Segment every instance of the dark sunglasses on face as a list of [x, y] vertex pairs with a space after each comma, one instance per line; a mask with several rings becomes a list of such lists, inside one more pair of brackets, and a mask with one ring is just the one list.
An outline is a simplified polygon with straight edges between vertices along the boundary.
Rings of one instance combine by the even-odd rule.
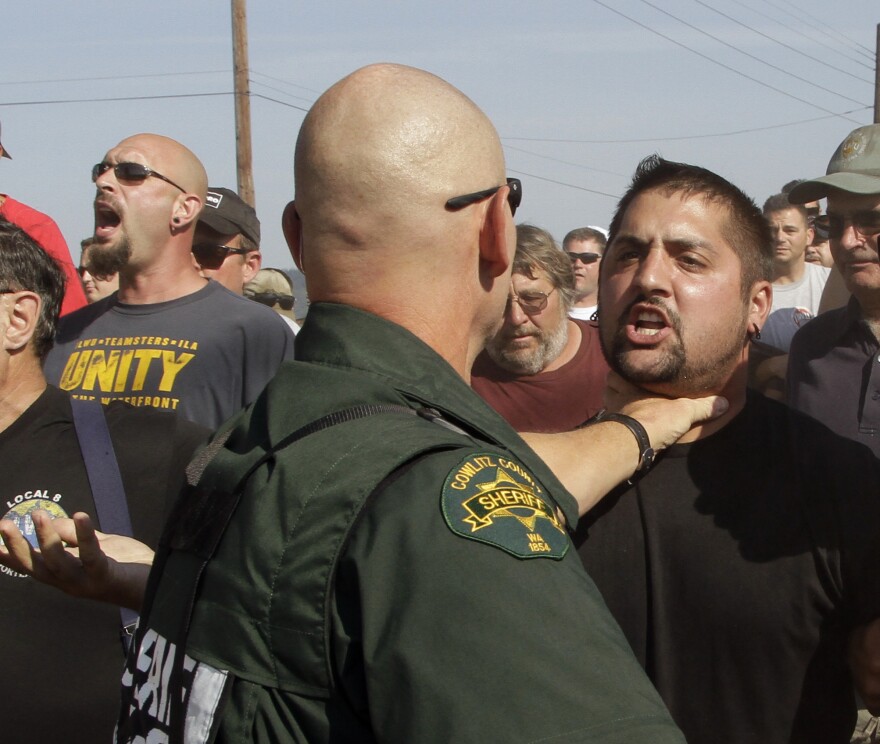
[[[480, 191], [451, 198], [446, 202], [446, 208], [455, 211], [480, 201], [494, 194], [504, 186], [502, 185]], [[506, 185], [510, 187], [507, 197], [508, 203], [511, 211], [511, 215], [515, 215], [516, 211], [522, 200], [522, 186], [520, 180], [515, 178], [507, 178]]]
[[291, 310], [295, 302], [295, 298], [289, 295], [281, 295], [273, 293], [245, 293], [246, 297], [262, 304], [272, 307], [277, 303], [283, 310]]
[[573, 264], [576, 260], [580, 260], [582, 264], [588, 265], [596, 262], [601, 258], [600, 254], [591, 252], [579, 253], [569, 252], [568, 255]]
[[839, 214], [833, 213], [821, 215], [815, 219], [815, 225], [819, 230], [827, 231], [829, 237], [835, 239], [841, 238], [846, 228], [847, 223], [852, 225], [854, 230], [863, 237], [869, 237], [880, 233], [880, 211], [866, 210], [854, 212], [850, 214]]
[[197, 243], [192, 246], [192, 252], [199, 265], [204, 269], [214, 270], [219, 268], [230, 254], [243, 255], [249, 252], [247, 249], [209, 243]]
[[117, 179], [121, 181], [127, 181], [142, 182], [151, 176], [162, 180], [174, 186], [186, 194], [186, 190], [165, 176], [140, 163], [127, 162], [123, 162], [112, 165], [104, 161], [93, 166], [91, 176], [94, 183], [101, 175], [112, 168]]

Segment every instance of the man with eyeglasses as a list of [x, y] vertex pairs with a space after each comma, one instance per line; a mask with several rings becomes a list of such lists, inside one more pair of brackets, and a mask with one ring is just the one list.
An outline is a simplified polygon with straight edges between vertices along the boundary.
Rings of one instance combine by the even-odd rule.
[[572, 230], [564, 237], [562, 246], [571, 261], [575, 279], [575, 299], [569, 311], [570, 317], [587, 321], [593, 320], [597, 309], [598, 297], [598, 278], [601, 259], [607, 240], [607, 234], [599, 227], [583, 227]]
[[209, 187], [205, 203], [196, 226], [192, 251], [204, 277], [218, 282], [234, 293], [241, 295], [245, 284], [252, 280], [260, 269], [262, 260], [260, 250], [260, 222], [253, 207], [245, 202], [233, 190], [217, 187]]
[[571, 261], [546, 230], [521, 223], [517, 228], [517, 244], [511, 280], [511, 288], [502, 324], [475, 362], [472, 373], [472, 388], [518, 431], [537, 432], [556, 432], [569, 431], [582, 424], [602, 408], [608, 368], [602, 353], [596, 323], [571, 318], [568, 313], [575, 295], [575, 281]]
[[[285, 365], [257, 402], [221, 432], [189, 474], [196, 488], [182, 500], [154, 564], [136, 643], [123, 678], [123, 701], [116, 742], [170, 741], [331, 742], [632, 742], [683, 742], [571, 550], [565, 526], [577, 520], [578, 505], [543, 462], [468, 386], [472, 362], [496, 327], [509, 294], [520, 183], [506, 180], [503, 150], [492, 123], [465, 95], [432, 74], [384, 63], [356, 71], [321, 95], [304, 119], [295, 153], [296, 200], [286, 207], [282, 226], [295, 259], [306, 274], [312, 305], [298, 338], [297, 362]], [[617, 391], [644, 426], [624, 416], [571, 435], [551, 435], [558, 447], [547, 456], [567, 464], [566, 481], [583, 496], [597, 496], [650, 458], [650, 446], [666, 446], [694, 423], [725, 408], [719, 400], [630, 399], [626, 387]]]
[[204, 167], [192, 152], [174, 140], [156, 134], [139, 134], [121, 141], [91, 171], [96, 188], [94, 241], [89, 252], [90, 269], [97, 275], [119, 274], [119, 291], [63, 319], [59, 326], [57, 342], [46, 362], [47, 379], [76, 397], [107, 402], [120, 399], [137, 406], [151, 406], [175, 412], [212, 429], [256, 398], [284, 360], [293, 356], [293, 335], [276, 314], [203, 277], [193, 258], [193, 235], [208, 192]]
[[845, 307], [827, 311], [811, 321], [793, 337], [789, 359], [787, 396], [790, 404], [818, 419], [840, 434], [867, 445], [880, 458], [880, 284], [880, 257], [877, 250], [880, 233], [880, 124], [857, 128], [850, 133], [833, 154], [825, 176], [802, 182], [791, 191], [790, 199], [797, 204], [827, 198], [826, 214], [817, 219], [828, 232], [832, 256], [852, 297]]

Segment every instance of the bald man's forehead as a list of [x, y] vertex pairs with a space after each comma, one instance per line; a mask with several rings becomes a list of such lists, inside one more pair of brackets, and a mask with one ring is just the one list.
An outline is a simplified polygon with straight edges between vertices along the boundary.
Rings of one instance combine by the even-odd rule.
[[204, 201], [207, 189], [207, 174], [200, 160], [187, 147], [172, 139], [161, 135], [147, 134], [138, 134], [125, 139], [105, 154], [105, 162], [113, 164], [124, 162], [136, 162], [147, 166], [185, 187], [187, 192], [196, 194]]

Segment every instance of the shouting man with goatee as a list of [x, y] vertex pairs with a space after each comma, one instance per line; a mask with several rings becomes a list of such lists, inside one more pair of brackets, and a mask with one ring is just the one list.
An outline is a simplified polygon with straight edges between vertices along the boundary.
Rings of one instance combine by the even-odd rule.
[[106, 402], [121, 399], [137, 406], [151, 406], [176, 412], [204, 426], [215, 427], [257, 397], [283, 360], [293, 357], [293, 334], [274, 312], [237, 295], [201, 275], [191, 253], [194, 230], [207, 193], [207, 178], [203, 165], [191, 151], [173, 139], [153, 134], [139, 134], [121, 141], [91, 171], [96, 188], [94, 241], [89, 256], [94, 275], [119, 274], [119, 292], [64, 318], [59, 327], [57, 342], [45, 365], [47, 379], [76, 397]]

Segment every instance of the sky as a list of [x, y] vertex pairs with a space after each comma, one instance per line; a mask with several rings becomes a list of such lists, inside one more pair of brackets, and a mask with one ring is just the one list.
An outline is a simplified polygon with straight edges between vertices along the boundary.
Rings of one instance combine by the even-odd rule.
[[[832, 152], [852, 129], [873, 122], [875, 63], [880, 5], [874, 0], [583, 0], [530, 2], [485, 0], [333, 1], [249, 0], [247, 9], [255, 199], [262, 223], [264, 266], [292, 267], [280, 228], [282, 207], [294, 196], [293, 147], [304, 113], [323, 90], [364, 64], [387, 60], [423, 68], [443, 77], [472, 98], [494, 121], [504, 144], [509, 174], [522, 179], [524, 198], [516, 219], [546, 228], [560, 241], [568, 230], [585, 225], [606, 225], [639, 160], [650, 153], [707, 167], [734, 182], [760, 203], [791, 179], [823, 175]], [[84, 3], [35, 1], [5, 4], [3, 14], [4, 39], [0, 49], [0, 139], [14, 159], [0, 161], [0, 191], [53, 216], [78, 259], [79, 241], [93, 232], [91, 166], [119, 141], [137, 132], [156, 132], [179, 140], [201, 157], [213, 186], [236, 187], [235, 145], [230, 4], [224, 0], [152, 0], [148, 3], [94, 0]]]

